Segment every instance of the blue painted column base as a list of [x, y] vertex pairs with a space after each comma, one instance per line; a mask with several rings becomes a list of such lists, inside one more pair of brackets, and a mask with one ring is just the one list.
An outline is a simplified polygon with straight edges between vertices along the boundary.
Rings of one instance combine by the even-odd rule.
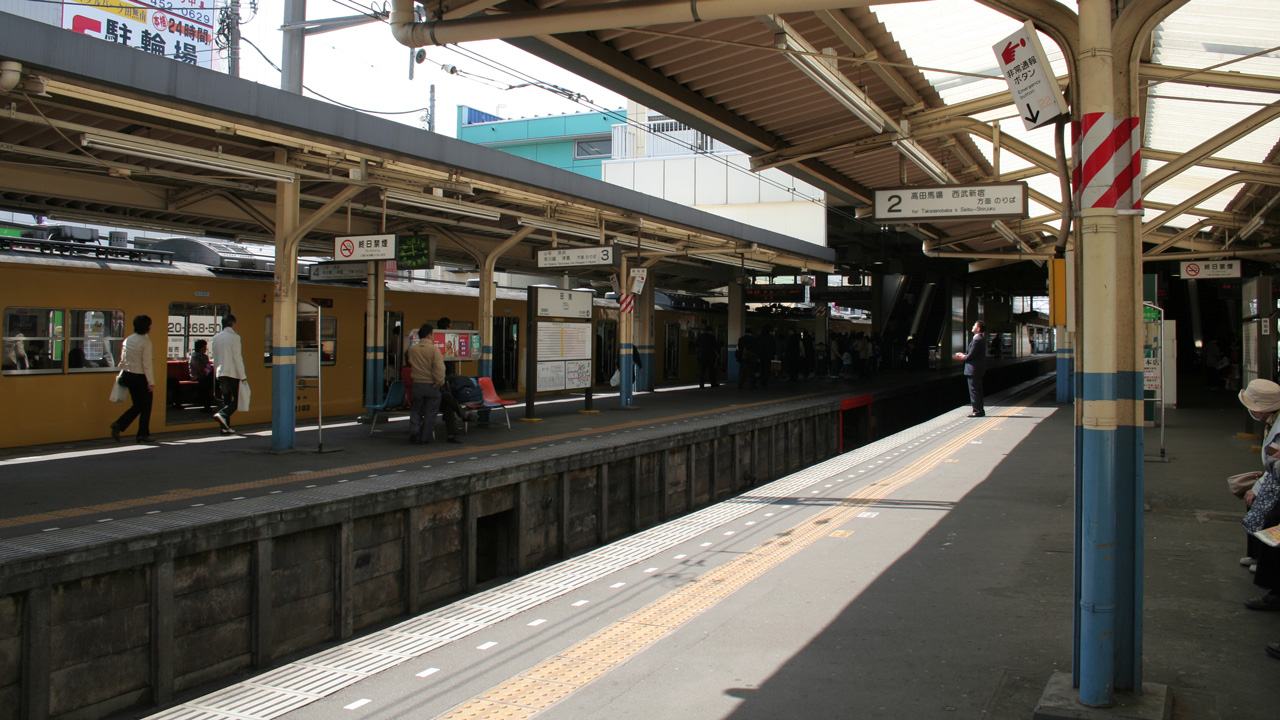
[[1064, 404], [1071, 403], [1075, 397], [1074, 388], [1074, 355], [1072, 349], [1058, 349], [1056, 356], [1056, 402]]
[[[295, 449], [296, 409], [296, 365], [292, 363], [285, 364], [277, 362], [272, 367], [272, 448], [275, 452]], [[274, 347], [273, 358], [294, 356], [295, 348], [284, 348]]]
[[1117, 432], [1113, 430], [1092, 430], [1085, 428], [1083, 432], [1084, 482], [1082, 490], [1080, 553], [1079, 645], [1080, 661], [1080, 702], [1095, 707], [1110, 705], [1114, 699], [1115, 636], [1116, 630], [1116, 475], [1113, 461], [1116, 456]]
[[620, 358], [620, 375], [619, 394], [620, 406], [625, 408], [632, 405], [635, 380], [634, 363], [633, 355], [636, 351], [633, 345], [627, 344], [622, 344]]

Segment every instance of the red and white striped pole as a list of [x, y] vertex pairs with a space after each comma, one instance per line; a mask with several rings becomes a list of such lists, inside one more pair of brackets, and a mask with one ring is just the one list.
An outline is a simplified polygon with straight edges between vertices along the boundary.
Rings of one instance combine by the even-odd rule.
[[1116, 120], [1110, 112], [1083, 113], [1081, 121], [1071, 123], [1074, 166], [1071, 179], [1077, 209], [1106, 208], [1115, 209], [1118, 214], [1141, 214], [1141, 143], [1139, 118], [1133, 117]]

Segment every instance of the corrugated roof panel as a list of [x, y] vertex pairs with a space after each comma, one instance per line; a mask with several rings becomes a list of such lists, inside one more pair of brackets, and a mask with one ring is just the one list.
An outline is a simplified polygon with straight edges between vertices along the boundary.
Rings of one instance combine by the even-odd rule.
[[[1191, 0], [1155, 30], [1152, 59], [1158, 64], [1199, 69], [1230, 62], [1218, 70], [1280, 77], [1280, 53], [1274, 52], [1248, 59], [1239, 59], [1275, 47], [1280, 38], [1280, 16], [1275, 0]], [[1169, 82], [1152, 86], [1146, 112], [1145, 146], [1160, 150], [1183, 154], [1277, 99], [1277, 95]], [[1148, 193], [1148, 201], [1177, 204], [1231, 173], [1210, 168], [1193, 168]], [[1214, 157], [1262, 163], [1280, 140], [1280, 122], [1272, 122], [1215, 153]], [[1238, 185], [1196, 204], [1205, 210], [1222, 212], [1242, 188]], [[1186, 214], [1169, 223], [1177, 227], [1187, 227], [1200, 218]], [[1150, 172], [1164, 163], [1146, 161], [1144, 171]], [[1156, 215], [1149, 209], [1145, 215], [1149, 219]]]

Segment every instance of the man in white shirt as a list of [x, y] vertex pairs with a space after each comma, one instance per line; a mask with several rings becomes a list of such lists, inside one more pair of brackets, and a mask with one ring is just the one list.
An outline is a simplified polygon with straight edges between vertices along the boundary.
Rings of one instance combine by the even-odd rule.
[[242, 345], [241, 338], [236, 331], [236, 317], [230, 313], [223, 318], [223, 329], [210, 340], [210, 353], [212, 361], [216, 367], [217, 384], [224, 406], [213, 416], [222, 427], [222, 434], [230, 434], [234, 433], [230, 420], [238, 405], [238, 395], [241, 381], [247, 379], [242, 354]]

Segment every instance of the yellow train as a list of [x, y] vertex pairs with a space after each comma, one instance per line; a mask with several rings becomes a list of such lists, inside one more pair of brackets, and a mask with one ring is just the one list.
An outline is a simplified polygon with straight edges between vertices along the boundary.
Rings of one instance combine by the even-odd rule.
[[[41, 445], [106, 437], [121, 407], [108, 401], [122, 342], [136, 314], [152, 317], [157, 383], [151, 428], [156, 432], [215, 426], [187, 374], [186, 359], [196, 339], [212, 337], [227, 311], [236, 314], [254, 403], [249, 411], [235, 415], [238, 426], [270, 422], [272, 280], [269, 253], [220, 240], [183, 241], [217, 250], [222, 259], [217, 265], [181, 252], [173, 255], [150, 248], [117, 248], [71, 241], [22, 240], [0, 234], [0, 308], [4, 312], [2, 368], [0, 372], [0, 447]], [[323, 299], [323, 321], [319, 341], [324, 368], [324, 416], [353, 415], [364, 412], [364, 348], [366, 291], [362, 284], [302, 280], [298, 297]], [[398, 376], [405, 337], [422, 323], [449, 316], [456, 330], [474, 329], [479, 318], [478, 289], [462, 285], [397, 279], [386, 282], [386, 382]], [[646, 381], [662, 386], [697, 381], [693, 337], [705, 321], [727, 346], [725, 309], [664, 298], [655, 312], [653, 340], [636, 344], [653, 348]], [[527, 294], [523, 289], [500, 289], [495, 305], [493, 379], [503, 395], [524, 397], [523, 332]], [[604, 391], [617, 364], [617, 303], [597, 297], [593, 309], [596, 337], [594, 385]], [[297, 390], [297, 419], [315, 418], [319, 409], [311, 388]], [[814, 320], [751, 318], [749, 324], [812, 326]], [[477, 362], [462, 362], [457, 372], [476, 376]]]

